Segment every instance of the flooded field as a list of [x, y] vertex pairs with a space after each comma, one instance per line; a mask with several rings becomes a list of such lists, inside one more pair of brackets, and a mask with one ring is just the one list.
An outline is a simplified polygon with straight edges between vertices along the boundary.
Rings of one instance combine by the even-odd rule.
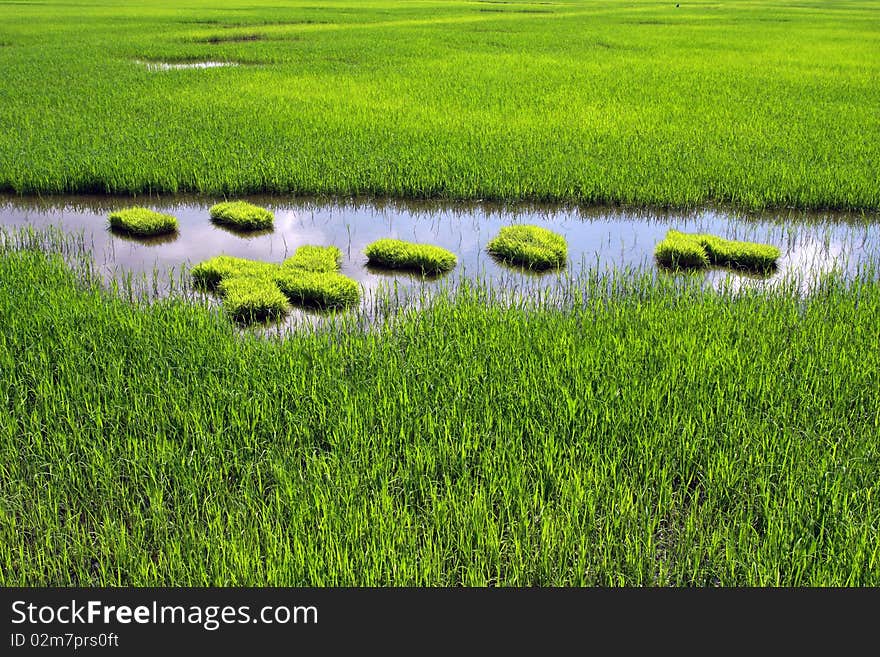
[[[795, 212], [744, 215], [717, 209], [704, 209], [687, 213], [529, 205], [504, 206], [485, 203], [382, 202], [361, 200], [288, 199], [281, 197], [251, 197], [247, 199], [275, 212], [275, 228], [245, 235], [211, 223], [208, 208], [219, 199], [199, 197], [126, 198], [82, 197], [30, 198], [0, 195], [0, 225], [9, 228], [58, 226], [67, 232], [82, 233], [92, 248], [97, 269], [107, 281], [122, 274], [146, 275], [182, 273], [198, 262], [222, 254], [279, 263], [302, 245], [337, 245], [343, 252], [342, 273], [357, 280], [365, 290], [362, 305], [368, 304], [378, 287], [391, 287], [402, 296], [466, 278], [482, 280], [502, 289], [528, 293], [560, 286], [586, 269], [601, 272], [639, 268], [658, 270], [652, 251], [669, 229], [691, 232], [709, 232], [724, 238], [762, 242], [776, 246], [783, 252], [774, 274], [762, 277], [715, 268], [701, 274], [709, 284], [772, 285], [794, 275], [806, 292], [819, 275], [836, 270], [852, 275], [862, 260], [880, 254], [880, 224], [879, 217]], [[538, 273], [501, 265], [485, 252], [486, 243], [504, 226], [519, 223], [537, 224], [562, 234], [568, 242], [569, 262], [565, 268]], [[451, 273], [427, 280], [415, 275], [369, 267], [363, 249], [372, 241], [387, 237], [438, 245], [455, 253], [459, 262]], [[135, 204], [177, 216], [180, 227], [178, 234], [140, 240], [109, 230], [107, 220], [108, 212]]]

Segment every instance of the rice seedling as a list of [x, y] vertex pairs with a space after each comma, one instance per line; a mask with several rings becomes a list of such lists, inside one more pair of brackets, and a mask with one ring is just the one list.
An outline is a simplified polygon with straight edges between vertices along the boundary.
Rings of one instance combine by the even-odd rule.
[[310, 271], [299, 269], [282, 268], [280, 272], [273, 278], [279, 288], [293, 304], [323, 308], [331, 308], [342, 307], [356, 304], [360, 298], [360, 289], [358, 283], [354, 280], [337, 272], [319, 271]]
[[527, 225], [501, 227], [497, 236], [487, 244], [487, 251], [493, 256], [504, 262], [521, 266], [536, 270], [542, 270], [564, 266], [567, 258], [567, 247], [565, 239], [552, 231], [538, 226]]
[[274, 214], [269, 210], [245, 201], [229, 201], [216, 204], [210, 208], [210, 216], [212, 220], [220, 224], [239, 230], [247, 231], [271, 228], [274, 221]]
[[385, 238], [376, 241], [367, 246], [364, 251], [370, 265], [392, 269], [401, 269], [419, 272], [424, 275], [436, 275], [453, 269], [457, 261], [456, 255], [445, 249], [432, 245], [414, 243], [396, 239]]
[[265, 276], [233, 275], [222, 280], [218, 286], [218, 290], [223, 298], [224, 308], [235, 321], [243, 323], [260, 322], [281, 317], [291, 309], [284, 294], [280, 291], [273, 278]]
[[176, 232], [178, 228], [178, 222], [175, 216], [158, 212], [142, 207], [131, 207], [111, 212], [108, 216], [109, 226], [113, 229], [132, 235], [146, 237], [164, 235]]
[[657, 277], [652, 269], [615, 274], [592, 271], [573, 277], [564, 306], [551, 297], [499, 301], [500, 292], [477, 281], [437, 296], [417, 312], [397, 313], [373, 328], [349, 312], [283, 340], [236, 331], [228, 316], [200, 298], [131, 303], [63, 265], [87, 246], [32, 232], [0, 239], [0, 478], [0, 585], [9, 586], [467, 586], [874, 586], [880, 583], [880, 470], [877, 321], [880, 311], [880, 261], [871, 263], [850, 281], [830, 275], [809, 295], [792, 286], [732, 293], [707, 289], [698, 279]]
[[765, 272], [774, 268], [782, 252], [775, 246], [750, 242], [729, 240], [707, 234], [688, 234], [673, 230], [669, 230], [665, 238], [655, 248], [655, 257], [660, 265], [672, 268], [701, 268], [712, 264], [759, 272]]
[[343, 253], [337, 246], [322, 246], [306, 245], [298, 248], [293, 255], [282, 262], [282, 269], [297, 269], [312, 272], [334, 272], [339, 270]]
[[679, 231], [669, 230], [663, 240], [656, 245], [654, 253], [656, 259], [659, 264], [672, 269], [687, 268], [699, 268], [708, 267], [710, 263], [706, 250], [699, 240], [695, 236], [686, 234]]
[[216, 290], [221, 282], [228, 277], [239, 276], [269, 278], [273, 276], [278, 267], [274, 264], [226, 255], [220, 255], [199, 263], [191, 268], [190, 274], [194, 285], [207, 290]]
[[701, 244], [705, 249], [709, 259], [713, 264], [756, 271], [767, 271], [773, 269], [782, 252], [775, 246], [750, 242], [729, 240], [711, 235], [699, 235], [698, 238]]

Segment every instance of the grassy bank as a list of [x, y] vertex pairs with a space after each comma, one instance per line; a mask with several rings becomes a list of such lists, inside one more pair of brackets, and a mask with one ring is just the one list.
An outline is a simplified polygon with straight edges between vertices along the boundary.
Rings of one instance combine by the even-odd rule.
[[493, 291], [474, 286], [419, 312], [367, 330], [344, 324], [311, 330], [284, 341], [239, 334], [219, 310], [176, 300], [136, 306], [82, 283], [56, 257], [8, 247], [0, 255], [0, 558], [0, 584], [499, 585], [880, 585], [880, 550], [875, 537], [880, 518], [880, 358], [876, 349], [880, 287], [866, 278], [846, 285], [832, 280], [804, 299], [790, 291], [717, 293], [636, 274], [615, 279], [586, 275], [573, 286], [566, 311], [539, 302], [528, 307], [492, 302]]
[[[534, 199], [683, 206], [715, 201], [747, 206], [880, 209], [878, 117], [880, 110], [880, 35], [874, 2], [686, 2], [607, 3], [589, 0], [553, 3], [350, 1], [272, 3], [256, 0], [245, 7], [226, 2], [152, 0], [134, 7], [118, 1], [95, 5], [68, 2], [5, 4], [0, 29], [0, 189], [28, 193], [186, 191], [235, 194], [255, 192], [503, 199]], [[154, 70], [143, 62], [196, 62], [236, 62], [236, 67]]]

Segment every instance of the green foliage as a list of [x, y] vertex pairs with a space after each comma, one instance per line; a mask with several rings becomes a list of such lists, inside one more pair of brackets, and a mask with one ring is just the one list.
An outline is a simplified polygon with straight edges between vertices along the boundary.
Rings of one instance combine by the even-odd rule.
[[875, 586], [880, 580], [880, 442], [880, 351], [876, 350], [880, 295], [877, 268], [848, 283], [832, 277], [805, 295], [795, 287], [715, 292], [692, 281], [652, 276], [652, 271], [576, 276], [566, 305], [534, 298], [496, 304], [492, 288], [463, 286], [415, 312], [373, 325], [348, 317], [280, 340], [242, 334], [215, 307], [178, 299], [130, 304], [71, 274], [60, 257], [10, 249], [0, 246], [0, 491], [0, 584], [7, 586], [610, 586]]
[[299, 269], [311, 272], [334, 272], [339, 270], [343, 254], [337, 246], [320, 246], [306, 245], [298, 248], [294, 254], [282, 263], [283, 268]]
[[277, 286], [272, 278], [257, 276], [245, 276], [235, 275], [221, 280], [218, 289], [224, 301], [224, 307], [233, 319], [239, 322], [247, 323], [263, 321], [279, 317], [287, 313], [290, 309], [287, 299]]
[[282, 268], [281, 272], [274, 279], [278, 287], [294, 304], [324, 308], [341, 307], [356, 304], [360, 298], [360, 288], [356, 281], [339, 273], [322, 271], [313, 272], [309, 271]]
[[194, 266], [190, 272], [195, 286], [216, 291], [224, 298], [224, 304], [232, 315], [241, 321], [249, 319], [264, 319], [277, 316], [287, 311], [287, 298], [294, 304], [327, 308], [341, 307], [357, 303], [360, 298], [360, 289], [356, 281], [337, 272], [342, 254], [338, 247], [303, 246], [280, 266], [276, 264], [223, 255], [214, 257]]
[[[751, 207], [880, 209], [878, 114], [880, 103], [877, 5], [874, 1], [822, 2], [735, 0], [715, 4], [582, 0], [544, 5], [344, 0], [234, 3], [217, 1], [127, 3], [111, 0], [101, 3], [4, 3], [0, 32], [0, 68], [7, 93], [0, 93], [0, 189], [24, 193], [74, 192], [159, 193], [188, 191], [233, 197], [257, 192], [552, 201], [693, 206], [711, 201]], [[226, 61], [242, 65], [222, 68], [151, 71], [134, 60], [158, 62]]]
[[716, 236], [705, 234], [688, 234], [670, 229], [664, 239], [655, 248], [655, 257], [661, 265], [672, 268], [696, 268], [705, 267], [711, 264], [761, 272], [773, 269], [782, 252], [775, 246], [742, 241], [727, 240]]
[[190, 273], [195, 286], [210, 290], [215, 290], [223, 279], [234, 276], [243, 276], [267, 278], [271, 278], [277, 270], [277, 265], [233, 256], [219, 255], [202, 262], [192, 267]]
[[108, 217], [109, 224], [111, 228], [138, 236], [150, 236], [161, 235], [176, 232], [178, 228], [178, 221], [174, 216], [157, 212], [143, 207], [131, 207], [111, 212]]
[[209, 212], [212, 220], [218, 223], [242, 230], [254, 230], [271, 228], [274, 221], [274, 214], [265, 208], [243, 201], [230, 201], [216, 204], [210, 208]]
[[505, 262], [522, 266], [537, 270], [561, 267], [565, 265], [567, 257], [567, 247], [565, 239], [560, 235], [541, 227], [530, 225], [516, 225], [501, 228], [497, 236], [487, 244], [487, 251], [492, 255]]
[[396, 239], [390, 239], [386, 238], [375, 241], [366, 247], [364, 251], [368, 258], [368, 262], [373, 265], [393, 269], [400, 269], [417, 271], [429, 275], [439, 274], [451, 270], [457, 262], [456, 256], [448, 250], [433, 245], [412, 243]]
[[749, 242], [728, 240], [710, 235], [699, 235], [698, 237], [712, 263], [723, 266], [759, 271], [765, 271], [774, 268], [777, 261], [781, 254], [780, 250], [775, 246]]
[[669, 230], [663, 240], [656, 245], [654, 255], [659, 264], [669, 268], [699, 268], [708, 267], [710, 263], [708, 254], [697, 236], [683, 233], [679, 231]]

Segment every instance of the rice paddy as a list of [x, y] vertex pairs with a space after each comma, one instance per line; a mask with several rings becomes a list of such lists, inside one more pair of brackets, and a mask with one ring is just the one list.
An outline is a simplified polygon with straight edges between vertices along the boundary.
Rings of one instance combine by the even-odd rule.
[[726, 240], [713, 235], [702, 235], [699, 240], [706, 250], [711, 262], [717, 265], [761, 271], [771, 270], [782, 253], [776, 246], [730, 240]]
[[233, 201], [219, 203], [211, 207], [209, 213], [212, 220], [218, 223], [238, 230], [247, 231], [271, 228], [274, 221], [273, 213], [261, 207], [245, 201]]
[[440, 247], [428, 244], [414, 243], [396, 239], [385, 238], [376, 241], [368, 245], [364, 250], [369, 263], [377, 267], [417, 271], [424, 275], [437, 275], [451, 270], [455, 266], [457, 259], [454, 253]]
[[490, 241], [487, 246], [488, 252], [504, 262], [536, 270], [543, 270], [564, 266], [567, 258], [567, 246], [564, 237], [540, 226], [524, 225], [502, 227], [497, 236]]
[[192, 297], [128, 302], [90, 278], [88, 244], [32, 233], [18, 239], [5, 235], [0, 252], [0, 394], [8, 411], [0, 414], [0, 581], [5, 585], [185, 585], [704, 586], [876, 586], [880, 580], [880, 489], [877, 323], [880, 315], [877, 261], [848, 282], [832, 274], [807, 297], [792, 287], [734, 293], [635, 272], [578, 275], [564, 304], [540, 297], [499, 304], [494, 289], [476, 281], [413, 312], [386, 316], [375, 330], [340, 316], [336, 321], [281, 340], [234, 332], [225, 313]]
[[146, 236], [151, 237], [176, 232], [178, 228], [178, 222], [174, 216], [158, 212], [142, 207], [132, 207], [111, 212], [108, 216], [109, 225], [113, 229], [137, 236]]
[[[170, 239], [148, 238], [127, 239], [124, 234], [103, 230], [107, 214], [122, 205], [122, 199], [95, 197], [0, 197], [0, 225], [41, 227], [58, 226], [73, 234], [83, 233], [90, 244], [96, 268], [108, 286], [128, 276], [150, 281], [150, 286], [163, 288], [156, 276], [169, 270], [189, 284], [191, 269], [198, 276], [207, 274], [206, 268], [220, 253], [233, 260], [220, 269], [254, 262], [338, 272], [356, 281], [361, 289], [360, 301], [348, 309], [366, 311], [384, 287], [418, 305], [423, 297], [439, 293], [441, 280], [454, 286], [476, 277], [513, 296], [565, 292], [571, 278], [584, 273], [642, 268], [661, 272], [653, 252], [671, 228], [689, 234], [712, 234], [731, 239], [778, 246], [782, 254], [773, 269], [755, 276], [748, 270], [714, 266], [701, 271], [704, 285], [718, 287], [729, 283], [751, 287], [779, 286], [792, 277], [806, 294], [822, 276], [837, 270], [850, 279], [860, 264], [880, 256], [880, 225], [872, 215], [788, 211], [784, 213], [749, 213], [709, 208], [685, 212], [549, 206], [352, 200], [248, 198], [277, 216], [273, 231], [242, 233], [226, 230], [210, 221], [207, 213], [215, 200], [196, 197], [166, 197], [142, 201], [147, 208], [178, 217], [179, 229]], [[488, 253], [487, 245], [504, 227], [521, 224], [536, 225], [563, 236], [567, 244], [568, 260], [565, 267], [540, 271], [508, 266]], [[440, 247], [456, 255], [456, 267], [441, 276], [423, 276], [420, 270], [387, 269], [370, 265], [364, 251], [372, 242], [393, 236]], [[320, 316], [294, 306], [285, 321], [285, 327], [324, 321]], [[221, 270], [199, 288], [210, 291], [219, 281]], [[165, 294], [173, 294], [172, 288], [165, 285]]]
[[[586, 0], [541, 5], [519, 2], [497, 4], [460, 1], [346, 0], [273, 2], [254, 0], [245, 6], [195, 0], [184, 5], [166, 0], [134, 5], [113, 0], [96, 5], [51, 0], [45, 3], [5, 3], [0, 30], [0, 69], [11, 93], [0, 94], [0, 190], [18, 193], [197, 193], [231, 197], [259, 193], [549, 201], [691, 208], [715, 201], [740, 207], [880, 209], [876, 171], [880, 65], [876, 4], [870, 0], [817, 3], [754, 0], [614, 3]], [[169, 68], [210, 62], [241, 65], [207, 68]], [[141, 62], [167, 63], [169, 70], [151, 71]]]
[[0, 199], [0, 586], [880, 586], [880, 351], [880, 188], [877, 184], [880, 27], [873, 2], [667, 2], [396, 0], [302, 2], [78, 3], [4, 3], [0, 47]]

